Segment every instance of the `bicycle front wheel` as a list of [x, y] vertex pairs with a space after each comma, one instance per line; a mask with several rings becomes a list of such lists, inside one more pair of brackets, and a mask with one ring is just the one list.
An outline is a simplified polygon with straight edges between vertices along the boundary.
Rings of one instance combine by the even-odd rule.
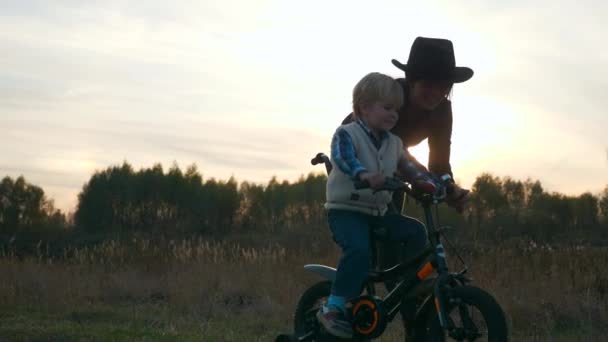
[[500, 306], [490, 294], [479, 288], [471, 286], [462, 286], [449, 289], [446, 295], [446, 308], [447, 318], [454, 327], [453, 331], [447, 332], [440, 326], [439, 319], [435, 310], [431, 310], [431, 313], [427, 322], [428, 332], [428, 339], [433, 342], [456, 341], [473, 341], [508, 342], [508, 329], [504, 312]]

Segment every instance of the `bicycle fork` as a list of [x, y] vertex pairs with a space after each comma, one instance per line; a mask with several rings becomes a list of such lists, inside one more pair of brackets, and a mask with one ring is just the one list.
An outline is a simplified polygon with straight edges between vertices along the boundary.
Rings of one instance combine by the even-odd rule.
[[438, 278], [434, 285], [434, 302], [440, 325], [445, 330], [450, 331], [454, 329], [452, 322], [447, 319], [446, 307], [446, 298], [444, 290], [450, 276], [448, 273], [445, 251], [443, 246], [439, 241], [435, 247], [436, 262], [438, 271]]

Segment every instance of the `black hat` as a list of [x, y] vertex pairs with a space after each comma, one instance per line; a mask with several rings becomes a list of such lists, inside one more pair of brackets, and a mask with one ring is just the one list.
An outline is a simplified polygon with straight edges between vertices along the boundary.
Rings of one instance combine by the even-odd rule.
[[406, 72], [406, 77], [413, 79], [445, 80], [457, 83], [465, 82], [473, 76], [473, 70], [467, 67], [459, 67], [455, 66], [455, 56], [452, 42], [450, 40], [433, 38], [417, 37], [411, 47], [407, 64], [403, 64], [393, 58], [392, 62], [395, 66]]

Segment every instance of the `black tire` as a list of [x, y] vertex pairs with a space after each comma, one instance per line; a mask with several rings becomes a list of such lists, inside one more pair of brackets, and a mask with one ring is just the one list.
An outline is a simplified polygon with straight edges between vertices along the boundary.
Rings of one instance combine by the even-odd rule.
[[[324, 332], [317, 320], [316, 314], [330, 294], [331, 288], [331, 281], [323, 281], [315, 284], [308, 288], [302, 295], [297, 304], [294, 319], [294, 334], [296, 339], [303, 336], [307, 335], [312, 331], [313, 335], [308, 341], [320, 342], [339, 341], [352, 341], [335, 337]], [[352, 339], [356, 341], [366, 341], [362, 339]]]
[[474, 329], [462, 329], [462, 331], [473, 331], [477, 330], [481, 336], [477, 338], [470, 338], [457, 339], [449, 336], [448, 333], [441, 328], [438, 317], [435, 310], [429, 310], [428, 325], [428, 341], [436, 342], [453, 341], [475, 341], [508, 342], [508, 329], [504, 312], [496, 301], [490, 294], [479, 288], [471, 286], [462, 286], [453, 288], [448, 290], [447, 295], [446, 311], [457, 328], [463, 328], [462, 310], [467, 310], [466, 316], [471, 317], [469, 322], [473, 323]]
[[330, 294], [331, 286], [331, 281], [322, 281], [311, 286], [304, 292], [297, 303], [294, 319], [294, 332], [296, 337], [301, 337], [313, 331], [316, 335], [319, 330], [319, 325], [316, 318], [316, 313], [320, 308], [323, 303]]

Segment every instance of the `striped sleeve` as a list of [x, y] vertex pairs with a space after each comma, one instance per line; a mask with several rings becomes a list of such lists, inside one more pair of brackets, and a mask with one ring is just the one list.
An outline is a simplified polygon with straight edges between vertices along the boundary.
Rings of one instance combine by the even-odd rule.
[[331, 156], [334, 161], [340, 170], [355, 180], [359, 174], [366, 171], [365, 167], [361, 163], [357, 158], [355, 150], [351, 136], [343, 129], [338, 129], [332, 138], [331, 149]]

